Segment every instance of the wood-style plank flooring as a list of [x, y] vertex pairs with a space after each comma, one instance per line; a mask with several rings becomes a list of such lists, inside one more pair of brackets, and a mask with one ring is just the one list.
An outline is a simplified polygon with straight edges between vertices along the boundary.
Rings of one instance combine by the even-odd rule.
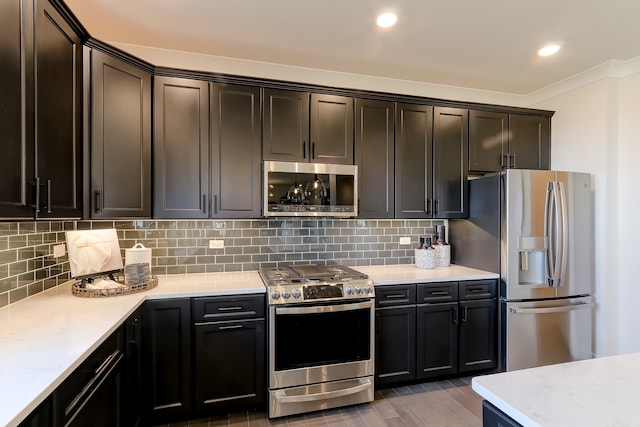
[[376, 390], [374, 402], [269, 420], [266, 413], [261, 411], [240, 412], [164, 425], [170, 427], [196, 427], [215, 426], [252, 427], [275, 426], [315, 427], [332, 426], [370, 427], [427, 426], [431, 427], [446, 426], [470, 427], [482, 425], [481, 408], [482, 398], [471, 389], [471, 377], [437, 381], [401, 387]]

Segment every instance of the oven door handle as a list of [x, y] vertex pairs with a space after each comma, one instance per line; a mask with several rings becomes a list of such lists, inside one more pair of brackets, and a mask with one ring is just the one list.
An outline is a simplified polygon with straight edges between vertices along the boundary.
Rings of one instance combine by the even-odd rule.
[[371, 380], [366, 378], [359, 378], [359, 384], [355, 386], [339, 390], [328, 392], [324, 392], [301, 395], [287, 396], [283, 390], [279, 390], [275, 392], [277, 400], [281, 403], [292, 403], [309, 402], [334, 398], [342, 397], [358, 393], [367, 389], [372, 386]]
[[363, 309], [368, 309], [373, 307], [372, 301], [363, 301], [363, 302], [344, 304], [312, 306], [298, 307], [276, 307], [276, 314], [302, 314], [325, 313], [348, 311]]

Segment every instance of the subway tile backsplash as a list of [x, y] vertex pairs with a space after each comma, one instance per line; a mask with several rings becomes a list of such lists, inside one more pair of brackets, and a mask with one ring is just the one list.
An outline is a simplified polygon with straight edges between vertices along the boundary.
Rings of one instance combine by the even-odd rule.
[[[0, 222], [0, 308], [70, 280], [68, 256], [53, 258], [53, 246], [65, 242], [65, 230], [116, 228], [123, 257], [125, 249], [139, 243], [152, 249], [152, 273], [157, 274], [169, 274], [246, 271], [292, 263], [336, 263], [354, 266], [410, 264], [414, 262], [413, 251], [420, 235], [431, 232], [434, 225], [446, 224], [446, 220], [410, 220], [314, 219], [283, 218], [278, 219], [226, 220], [145, 220]], [[209, 249], [209, 240], [222, 240], [225, 248]], [[403, 236], [409, 236], [413, 244], [400, 246], [398, 239]]]

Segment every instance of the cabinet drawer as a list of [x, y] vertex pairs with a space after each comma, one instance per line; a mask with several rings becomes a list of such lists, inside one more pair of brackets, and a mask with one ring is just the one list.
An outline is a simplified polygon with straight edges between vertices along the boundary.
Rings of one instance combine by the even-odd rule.
[[381, 307], [414, 304], [416, 303], [416, 284], [411, 284], [409, 285], [389, 285], [377, 286], [375, 287], [376, 301], [375, 303], [376, 307]]
[[425, 303], [436, 303], [458, 301], [458, 282], [440, 282], [438, 283], [418, 284], [418, 304]]
[[[124, 328], [120, 327], [110, 336], [77, 368], [64, 381], [53, 393], [55, 425], [66, 425], [79, 414], [95, 393], [102, 394], [99, 389], [107, 378], [111, 378], [112, 373], [117, 376], [124, 357]], [[115, 383], [113, 400], [106, 400], [106, 405], [112, 408], [111, 416], [117, 418], [120, 423], [119, 401], [120, 385]]]
[[252, 318], [260, 318], [264, 317], [265, 309], [265, 295], [245, 295], [243, 296], [201, 297], [192, 299], [192, 305], [193, 321], [197, 323], [227, 320], [232, 320]]
[[460, 300], [488, 299], [496, 297], [497, 293], [497, 281], [493, 279], [487, 280], [479, 280], [460, 282], [459, 285], [459, 296]]

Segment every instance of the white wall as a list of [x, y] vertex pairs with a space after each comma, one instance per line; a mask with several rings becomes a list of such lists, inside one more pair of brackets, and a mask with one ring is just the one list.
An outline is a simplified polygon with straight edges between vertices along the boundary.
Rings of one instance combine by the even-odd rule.
[[279, 64], [208, 55], [113, 42], [109, 43], [156, 66], [217, 73], [311, 84], [342, 88], [375, 91], [460, 101], [476, 102], [503, 105], [520, 106], [525, 102], [525, 97], [521, 95], [472, 89], [370, 76], [291, 66]]
[[597, 305], [595, 312], [595, 355], [600, 356], [640, 351], [640, 335], [636, 330], [640, 320], [640, 311], [634, 302], [640, 300], [640, 287], [636, 278], [638, 261], [636, 257], [640, 252], [634, 242], [640, 242], [640, 228], [635, 217], [640, 210], [640, 200], [636, 182], [638, 162], [640, 155], [640, 72], [625, 77], [606, 77], [563, 91], [556, 86], [555, 94], [530, 106], [557, 111], [552, 120], [552, 169], [559, 169], [592, 172], [595, 201], [595, 294]]
[[618, 218], [617, 224], [618, 238], [617, 266], [618, 272], [617, 279], [621, 289], [618, 306], [619, 314], [619, 352], [623, 353], [635, 351], [640, 351], [640, 310], [637, 304], [640, 299], [640, 278], [639, 274], [640, 254], [640, 225], [637, 217], [640, 213], [640, 186], [638, 182], [640, 161], [640, 73], [621, 79], [619, 87], [619, 108], [618, 125], [619, 129], [617, 189], [618, 195], [616, 210]]

